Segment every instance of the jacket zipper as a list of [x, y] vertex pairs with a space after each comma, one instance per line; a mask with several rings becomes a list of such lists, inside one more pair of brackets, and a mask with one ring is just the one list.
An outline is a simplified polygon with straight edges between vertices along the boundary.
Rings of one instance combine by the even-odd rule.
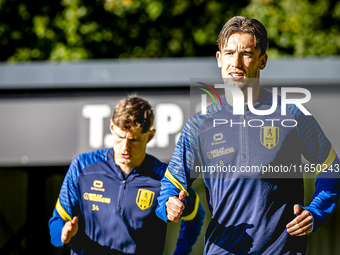
[[124, 194], [124, 192], [126, 185], [126, 180], [124, 180], [123, 179], [122, 184], [119, 194], [118, 207], [118, 212], [122, 211], [121, 210], [121, 206]]
[[241, 161], [245, 161], [247, 160], [246, 149], [246, 139], [245, 135], [246, 131], [245, 122], [246, 118], [245, 114], [246, 114], [247, 107], [245, 104], [244, 109], [244, 114], [242, 116], [242, 124], [243, 122], [242, 129], [242, 150]]

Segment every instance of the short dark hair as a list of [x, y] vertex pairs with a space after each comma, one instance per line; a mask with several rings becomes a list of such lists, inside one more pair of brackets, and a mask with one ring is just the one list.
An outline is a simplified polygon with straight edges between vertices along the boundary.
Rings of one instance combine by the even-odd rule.
[[137, 97], [129, 97], [120, 101], [115, 108], [113, 114], [112, 118], [113, 124], [117, 126], [123, 130], [128, 130], [142, 127], [142, 133], [148, 132], [153, 124], [154, 118], [153, 111], [151, 105], [145, 100], [141, 98]]
[[267, 45], [268, 44], [267, 37], [267, 31], [263, 24], [257, 20], [251, 18], [240, 16], [235, 16], [227, 21], [223, 27], [218, 37], [218, 41], [217, 41], [219, 49], [221, 52], [226, 42], [233, 33], [241, 32], [248, 33], [252, 34], [254, 37], [255, 47], [260, 49], [260, 56], [266, 53]]

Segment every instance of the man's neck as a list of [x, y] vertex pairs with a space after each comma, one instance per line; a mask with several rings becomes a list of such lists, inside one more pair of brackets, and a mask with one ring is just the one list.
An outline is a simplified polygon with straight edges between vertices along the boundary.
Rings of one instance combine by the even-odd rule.
[[128, 174], [130, 173], [133, 167], [130, 167], [126, 165], [121, 164], [117, 164], [120, 168], [123, 173]]
[[[145, 158], [146, 154], [145, 153], [144, 157], [133, 165], [125, 164], [120, 163], [115, 161], [116, 163], [116, 165], [120, 167], [121, 171], [126, 174], [129, 174], [133, 168], [139, 167], [143, 162]], [[113, 159], [115, 160], [115, 158]]]
[[[252, 87], [252, 103], [254, 104], [258, 99], [260, 92], [260, 85], [258, 84], [254, 84]], [[233, 102], [233, 97], [230, 91], [228, 90], [226, 90], [225, 93], [227, 103], [232, 106], [234, 105]], [[245, 88], [247, 89], [242, 90], [244, 100], [244, 104], [248, 104], [248, 89], [250, 88]]]
[[[253, 86], [252, 89], [252, 104], [254, 104], [258, 99], [260, 91], [260, 87], [259, 85], [257, 86]], [[249, 88], [248, 88], [243, 91], [242, 90], [244, 97], [244, 104], [248, 104], [249, 102], [248, 103], [248, 98]]]

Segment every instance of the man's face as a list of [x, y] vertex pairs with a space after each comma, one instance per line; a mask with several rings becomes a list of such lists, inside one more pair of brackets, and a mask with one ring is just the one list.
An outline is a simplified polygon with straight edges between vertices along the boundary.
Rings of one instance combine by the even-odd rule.
[[259, 78], [260, 74], [260, 70], [264, 69], [266, 65], [267, 59], [267, 53], [260, 57], [260, 49], [255, 47], [254, 38], [252, 34], [246, 33], [235, 33], [230, 35], [228, 39], [221, 52], [219, 50], [216, 54], [217, 61], [218, 63], [218, 67], [221, 68], [221, 74], [225, 84], [232, 84], [238, 87], [242, 90], [246, 89], [248, 86], [252, 86], [257, 79], [253, 78]]
[[147, 143], [154, 137], [155, 130], [151, 130], [145, 133], [142, 133], [142, 128], [127, 130], [123, 130], [117, 126], [114, 125], [111, 120], [110, 128], [113, 138], [114, 159], [116, 164], [121, 167], [121, 169], [125, 168], [129, 168], [138, 167], [143, 161], [145, 157], [145, 152]]

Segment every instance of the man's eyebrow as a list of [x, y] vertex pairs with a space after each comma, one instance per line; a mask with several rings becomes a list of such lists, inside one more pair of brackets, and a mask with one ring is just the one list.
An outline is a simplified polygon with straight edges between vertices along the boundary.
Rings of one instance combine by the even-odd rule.
[[123, 138], [124, 138], [124, 135], [117, 133], [115, 133], [118, 137]]
[[232, 49], [228, 49], [224, 48], [223, 51], [224, 52], [232, 52], [236, 50]]
[[250, 53], [253, 54], [254, 53], [253, 50], [249, 50], [245, 49], [246, 50], [242, 50], [246, 53]]

